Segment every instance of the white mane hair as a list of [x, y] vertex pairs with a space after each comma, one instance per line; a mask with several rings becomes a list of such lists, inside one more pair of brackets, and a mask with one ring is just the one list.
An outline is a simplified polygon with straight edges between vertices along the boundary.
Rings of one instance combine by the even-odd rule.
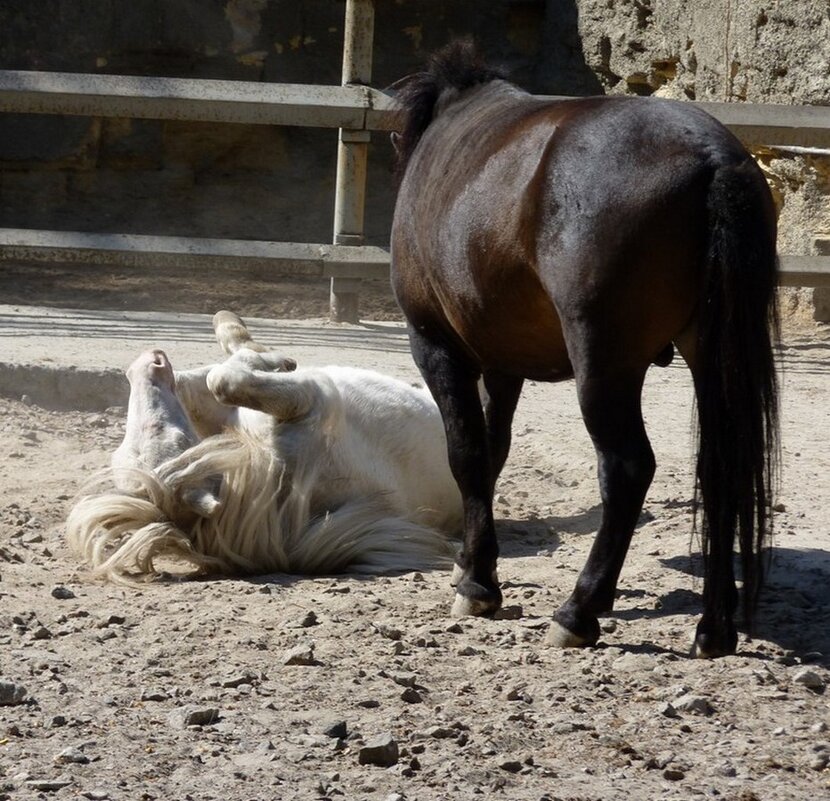
[[[271, 447], [243, 431], [236, 430], [207, 438], [151, 471], [138, 468], [108, 470], [83, 490], [67, 521], [67, 543], [87, 561], [94, 576], [129, 585], [156, 579], [163, 573], [155, 566], [158, 558], [172, 558], [192, 566], [187, 575], [285, 572], [303, 574], [324, 574], [346, 572], [371, 574], [450, 566], [454, 550], [446, 535], [397, 513], [381, 492], [342, 505], [316, 517], [310, 505], [319, 468], [314, 453], [294, 455], [290, 471]], [[202, 489], [212, 484], [218, 487], [217, 499], [204, 500]], [[418, 517], [427, 521], [431, 510], [421, 510]]]

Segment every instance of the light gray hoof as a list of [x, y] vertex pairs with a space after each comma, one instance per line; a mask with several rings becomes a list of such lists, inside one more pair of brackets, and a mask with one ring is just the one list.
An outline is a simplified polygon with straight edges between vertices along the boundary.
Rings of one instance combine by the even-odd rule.
[[568, 648], [583, 647], [595, 644], [588, 638], [584, 638], [572, 632], [554, 620], [552, 620], [544, 642], [545, 645], [560, 648]]
[[494, 608], [492, 603], [472, 599], [456, 594], [451, 610], [451, 617], [455, 618], [492, 616], [498, 607]]

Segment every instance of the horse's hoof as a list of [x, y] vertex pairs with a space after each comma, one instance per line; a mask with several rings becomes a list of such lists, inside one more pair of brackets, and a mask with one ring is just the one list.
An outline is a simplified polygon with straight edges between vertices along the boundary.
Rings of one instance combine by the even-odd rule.
[[596, 638], [581, 636], [571, 631], [556, 621], [552, 620], [548, 631], [544, 641], [545, 645], [561, 648], [587, 647], [595, 644], [597, 640]]
[[737, 633], [728, 632], [725, 636], [720, 637], [706, 632], [702, 632], [698, 630], [690, 652], [691, 658], [706, 659], [711, 659], [731, 655], [735, 653], [737, 646]]
[[470, 616], [481, 617], [492, 617], [502, 606], [502, 596], [497, 584], [492, 590], [477, 582], [466, 580], [459, 583], [451, 612], [452, 617], [457, 618]]
[[[450, 586], [457, 587], [463, 579], [464, 571], [462, 567], [456, 563], [454, 563], [450, 579]], [[494, 568], [491, 577], [494, 584], [499, 585], [497, 569]]]

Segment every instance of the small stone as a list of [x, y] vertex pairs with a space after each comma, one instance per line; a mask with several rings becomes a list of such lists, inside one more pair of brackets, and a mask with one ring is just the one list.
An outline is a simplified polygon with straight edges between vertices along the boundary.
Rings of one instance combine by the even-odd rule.
[[122, 625], [126, 622], [126, 618], [120, 615], [112, 614], [102, 619], [95, 625], [100, 629], [107, 628], [111, 626], [115, 626]]
[[334, 720], [330, 720], [323, 723], [320, 729], [320, 732], [327, 737], [338, 739], [342, 739], [346, 738], [348, 731], [347, 725], [345, 721], [338, 719]]
[[21, 394], [20, 400], [23, 405], [29, 406], [33, 406], [33, 401], [30, 395], [26, 394]]
[[679, 714], [676, 708], [669, 702], [665, 702], [658, 707], [658, 713], [668, 718], [678, 718]]
[[401, 694], [401, 699], [407, 703], [414, 704], [421, 703], [423, 699], [420, 693], [416, 690], [414, 688], [408, 687]]
[[428, 737], [438, 739], [448, 739], [455, 738], [458, 733], [456, 730], [438, 725], [427, 728], [427, 730], [423, 733]]
[[618, 627], [618, 622], [614, 619], [606, 619], [601, 624], [601, 630], [606, 633], [612, 633], [616, 631]]
[[814, 724], [809, 728], [812, 733], [820, 733], [827, 732], [828, 728], [826, 723], [822, 721]]
[[397, 742], [390, 733], [383, 733], [367, 741], [364, 746], [359, 749], [358, 760], [360, 765], [375, 765], [381, 767], [389, 767], [396, 764], [399, 758], [399, 748]]
[[401, 630], [393, 626], [383, 623], [374, 624], [375, 629], [379, 634], [387, 639], [394, 641], [398, 641], [402, 639], [402, 634]]
[[55, 715], [47, 720], [46, 725], [47, 728], [57, 728], [65, 726], [67, 724], [67, 720], [65, 716], [61, 715]]
[[26, 786], [39, 791], [46, 792], [56, 792], [72, 784], [72, 780], [49, 780], [38, 779], [34, 780], [28, 780], [25, 782]]
[[310, 666], [318, 664], [314, 656], [314, 643], [300, 644], [287, 651], [283, 657], [283, 664], [287, 666], [295, 665], [302, 666]]
[[521, 762], [517, 760], [506, 760], [498, 764], [500, 769], [510, 773], [517, 773], [521, 770], [523, 766]]
[[520, 620], [523, 616], [523, 607], [520, 605], [512, 605], [510, 606], [502, 607], [495, 613], [494, 618], [496, 620]]
[[679, 711], [703, 715], [709, 715], [713, 713], [713, 708], [709, 702], [704, 696], [688, 694], [680, 697], [674, 703], [674, 707]]
[[787, 508], [785, 504], [780, 502], [775, 504], [772, 507], [773, 511], [781, 513], [782, 512], [786, 512]]
[[364, 699], [357, 702], [358, 706], [369, 709], [378, 708], [381, 704], [375, 699], [370, 698], [368, 699]]
[[54, 757], [54, 761], [58, 764], [87, 764], [90, 762], [90, 758], [79, 748], [71, 746], [62, 750]]
[[669, 781], [679, 781], [685, 778], [685, 772], [677, 768], [665, 768], [662, 774], [663, 778]]
[[411, 581], [418, 583], [422, 583], [426, 581], [426, 580], [422, 573], [416, 572], [412, 574]]
[[0, 706], [10, 706], [23, 703], [24, 699], [27, 694], [27, 690], [24, 686], [10, 682], [0, 680]]
[[809, 764], [810, 769], [817, 771], [823, 771], [830, 763], [830, 754], [824, 753], [820, 753], [815, 755]]
[[479, 650], [473, 647], [468, 645], [458, 650], [458, 656], [474, 656], [479, 654], [480, 652]]
[[300, 628], [309, 628], [319, 624], [318, 618], [315, 612], [309, 610], [298, 622], [296, 625]]
[[75, 593], [66, 587], [61, 585], [56, 585], [51, 591], [51, 596], [59, 600], [67, 600], [76, 598]]
[[168, 717], [168, 722], [175, 728], [186, 728], [190, 726], [201, 726], [210, 725], [216, 722], [219, 718], [219, 710], [215, 708], [206, 708], [184, 707], [172, 711]]
[[221, 687], [230, 689], [237, 688], [243, 685], [253, 685], [258, 679], [257, 675], [249, 671], [244, 671], [243, 673], [226, 678], [220, 682]]
[[51, 639], [53, 635], [49, 629], [42, 625], [39, 625], [32, 633], [33, 639], [38, 640], [42, 640]]
[[141, 690], [140, 699], [142, 701], [161, 702], [169, 699], [170, 695], [163, 689], [145, 689]]
[[792, 677], [793, 683], [800, 684], [816, 692], [822, 692], [826, 687], [826, 682], [817, 672], [809, 668], [801, 668], [794, 673]]

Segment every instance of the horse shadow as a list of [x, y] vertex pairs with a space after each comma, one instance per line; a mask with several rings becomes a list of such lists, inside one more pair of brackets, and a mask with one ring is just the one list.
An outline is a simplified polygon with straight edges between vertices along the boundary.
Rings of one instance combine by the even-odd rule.
[[[766, 580], [755, 616], [754, 635], [760, 639], [772, 642], [805, 662], [815, 662], [830, 667], [830, 552], [815, 548], [792, 548], [779, 546], [767, 552]], [[697, 554], [660, 559], [661, 563], [668, 567], [694, 576], [702, 589], [703, 565], [701, 554]], [[688, 593], [690, 613], [699, 612], [702, 603], [700, 592]], [[740, 579], [740, 564], [736, 558], [735, 567], [736, 576]], [[665, 598], [661, 612], [668, 613]], [[675, 608], [671, 613], [687, 610]], [[692, 598], [697, 608], [692, 607]]]
[[[817, 663], [830, 667], [830, 551], [813, 548], [795, 548], [778, 546], [767, 552], [766, 581], [755, 616], [753, 637], [775, 644], [803, 662]], [[594, 535], [600, 523], [602, 507], [598, 505], [573, 516], [523, 519], [502, 518], [497, 521], [501, 558], [516, 558], [539, 555], [552, 555], [562, 544], [561, 535]], [[619, 588], [617, 598], [643, 599], [643, 605], [615, 611], [612, 617], [629, 621], [653, 619], [677, 615], [699, 616], [702, 609], [703, 559], [700, 551], [658, 559], [664, 567], [693, 576], [695, 580], [693, 589], [677, 588], [661, 595], [654, 604], [653, 593], [637, 588]], [[638, 527], [654, 518], [645, 510], [638, 522]], [[736, 556], [735, 571], [737, 578], [741, 577], [740, 563]]]

